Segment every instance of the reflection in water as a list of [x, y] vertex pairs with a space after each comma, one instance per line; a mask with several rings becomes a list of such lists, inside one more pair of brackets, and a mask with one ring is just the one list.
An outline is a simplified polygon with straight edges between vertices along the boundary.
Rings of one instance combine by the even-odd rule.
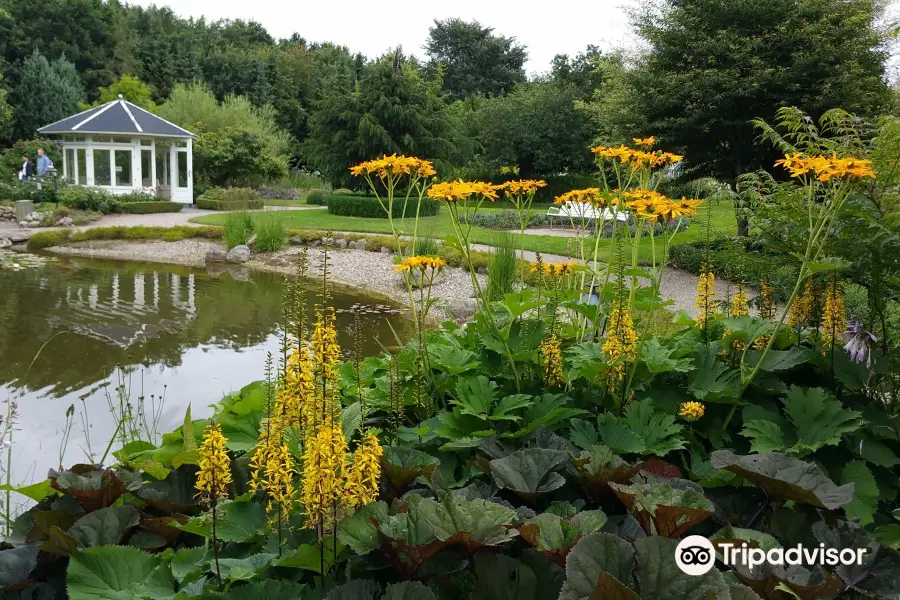
[[[159, 425], [161, 433], [178, 426], [189, 403], [195, 417], [209, 415], [209, 406], [223, 395], [262, 377], [267, 352], [278, 352], [278, 323], [281, 316], [282, 276], [240, 272], [211, 275], [199, 270], [181, 267], [73, 259], [54, 261], [37, 268], [15, 271], [0, 269], [0, 402], [10, 398], [18, 403], [19, 419], [13, 445], [13, 479], [20, 482], [43, 478], [48, 468], [57, 466], [67, 407], [75, 405], [74, 425], [62, 463], [84, 462], [91, 451], [99, 459], [114, 427], [107, 398], [115, 395], [116, 368], [121, 365], [127, 374], [124, 381], [133, 398], [166, 395]], [[409, 325], [402, 317], [368, 310], [359, 317], [366, 332], [364, 353], [377, 354], [380, 342], [390, 346], [394, 338], [387, 320], [403, 335]], [[332, 303], [339, 311], [337, 321], [339, 341], [345, 350], [351, 349], [350, 315], [339, 310], [370, 299], [355, 292], [334, 290]], [[309, 305], [316, 301], [315, 285], [310, 283]]]

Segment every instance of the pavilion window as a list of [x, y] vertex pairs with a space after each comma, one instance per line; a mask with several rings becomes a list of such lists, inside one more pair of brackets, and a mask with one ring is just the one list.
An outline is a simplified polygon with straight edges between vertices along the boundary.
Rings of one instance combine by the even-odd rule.
[[98, 186], [112, 186], [112, 181], [111, 156], [111, 151], [106, 149], [94, 149], [93, 153], [94, 175], [94, 184]]
[[114, 150], [115, 168], [115, 185], [119, 187], [130, 187], [132, 184], [132, 153], [130, 149], [128, 150]]
[[143, 148], [141, 151], [141, 161], [142, 187], [155, 187], [153, 176], [153, 151], [149, 148]]
[[73, 168], [77, 174], [77, 185], [87, 185], [87, 163], [86, 148], [78, 148], [76, 151], [76, 160], [75, 165]]
[[71, 184], [76, 184], [77, 167], [75, 149], [73, 148], [67, 148], [65, 151], [65, 167], [66, 181]]

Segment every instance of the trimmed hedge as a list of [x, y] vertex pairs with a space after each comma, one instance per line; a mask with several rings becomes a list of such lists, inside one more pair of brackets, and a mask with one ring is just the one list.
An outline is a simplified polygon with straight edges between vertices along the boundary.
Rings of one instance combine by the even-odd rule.
[[306, 203], [312, 205], [324, 206], [329, 195], [328, 191], [324, 189], [315, 189], [310, 191], [307, 195], [306, 199]]
[[211, 188], [198, 197], [196, 201], [197, 207], [202, 209], [222, 211], [249, 210], [258, 210], [263, 209], [264, 203], [260, 193], [251, 188]]
[[[368, 218], [387, 218], [387, 214], [377, 199], [370, 197], [333, 194], [327, 198], [326, 203], [328, 212], [335, 215]], [[440, 205], [438, 201], [430, 198], [422, 198], [419, 214], [422, 217], [434, 216], [438, 214]], [[398, 218], [403, 217], [404, 202], [403, 198], [395, 198], [392, 209], [393, 217]], [[406, 208], [406, 217], [414, 217], [416, 213], [416, 204], [417, 198], [411, 198]]]
[[151, 201], [133, 202], [122, 204], [118, 206], [118, 211], [123, 213], [138, 214], [172, 213], [179, 212], [183, 209], [184, 204], [164, 200], [159, 201]]

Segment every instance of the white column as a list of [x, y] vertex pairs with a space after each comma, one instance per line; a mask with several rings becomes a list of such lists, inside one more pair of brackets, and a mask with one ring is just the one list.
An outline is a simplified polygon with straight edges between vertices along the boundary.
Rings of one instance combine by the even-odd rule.
[[85, 154], [86, 158], [86, 186], [95, 186], [94, 175], [93, 150], [92, 143], [92, 139], [89, 135], [86, 139], [86, 150]]
[[180, 285], [181, 281], [180, 276], [176, 274], [171, 274], [171, 287], [172, 285], [171, 294], [172, 302], [173, 306], [178, 306], [180, 299]]
[[131, 162], [132, 166], [132, 188], [136, 190], [142, 189], [142, 170], [141, 151], [140, 140], [136, 138], [132, 138], [132, 143], [131, 154], [132, 158]]
[[188, 137], [187, 144], [187, 180], [186, 178], [190, 203], [193, 203], [193, 172], [192, 165], [192, 139]]
[[134, 307], [143, 307], [145, 303], [145, 286], [144, 273], [134, 274]]
[[112, 305], [115, 309], [118, 307], [119, 297], [119, 277], [118, 273], [113, 275], [112, 286]]

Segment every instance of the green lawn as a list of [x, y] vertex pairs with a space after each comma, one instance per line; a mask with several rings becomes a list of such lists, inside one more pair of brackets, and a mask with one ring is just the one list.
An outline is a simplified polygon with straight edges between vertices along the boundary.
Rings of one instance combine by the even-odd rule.
[[290, 206], [288, 207], [306, 206], [305, 199], [298, 200], [276, 199], [264, 199], [264, 205], [267, 206]]
[[[308, 210], [304, 211], [285, 211], [276, 213], [288, 229], [304, 229], [342, 231], [364, 233], [391, 234], [390, 225], [386, 219], [372, 219], [331, 215], [325, 210]], [[701, 239], [705, 236], [705, 223], [708, 209], [712, 211], [711, 219], [713, 230], [717, 233], [734, 235], [736, 229], [733, 208], [730, 204], [718, 203], [702, 207], [700, 212], [689, 228], [677, 234], [675, 244], [685, 243]], [[538, 235], [525, 235], [525, 249], [546, 254], [568, 254], [569, 238]], [[419, 222], [419, 235], [439, 239], [454, 235], [448, 211], [442, 207], [439, 216], [421, 218]], [[491, 245], [496, 237], [496, 231], [480, 228], [473, 228], [471, 242]], [[221, 226], [227, 217], [223, 214], [192, 218], [195, 223]], [[645, 239], [641, 245], [640, 256], [643, 263], [652, 260], [649, 239]], [[407, 218], [403, 233], [410, 233], [414, 222]], [[611, 240], [605, 239], [600, 242], [604, 249], [608, 248]], [[547, 207], [533, 208], [533, 212], [546, 212]], [[483, 208], [484, 211], [496, 211], [505, 209]], [[565, 225], [555, 225], [560, 228]]]

